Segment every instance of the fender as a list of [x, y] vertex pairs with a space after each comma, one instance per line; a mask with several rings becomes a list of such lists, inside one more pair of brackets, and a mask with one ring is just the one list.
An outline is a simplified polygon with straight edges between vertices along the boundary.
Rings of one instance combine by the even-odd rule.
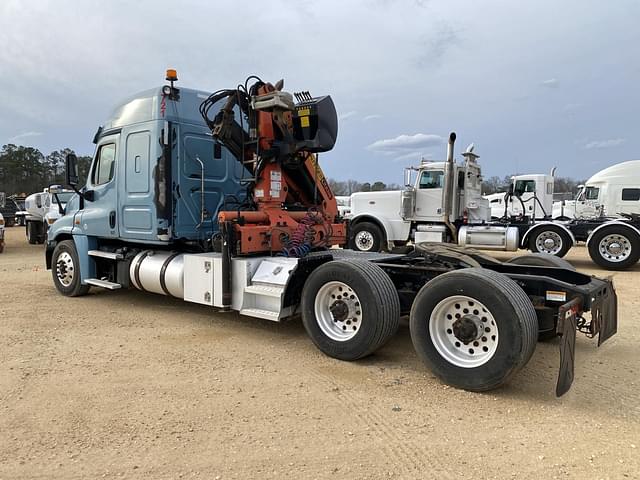
[[586, 243], [587, 247], [588, 247], [591, 240], [594, 234], [601, 229], [606, 228], [612, 225], [619, 225], [623, 226], [636, 233], [640, 238], [640, 230], [632, 224], [619, 220], [611, 220], [597, 227], [590, 233]]
[[574, 235], [565, 225], [558, 223], [550, 221], [540, 221], [542, 222], [537, 222], [528, 230], [526, 232], [523, 236], [521, 242], [521, 248], [524, 248], [527, 244], [527, 242], [531, 233], [536, 230], [543, 226], [548, 225], [553, 225], [565, 231], [570, 238], [573, 246], [577, 243]]

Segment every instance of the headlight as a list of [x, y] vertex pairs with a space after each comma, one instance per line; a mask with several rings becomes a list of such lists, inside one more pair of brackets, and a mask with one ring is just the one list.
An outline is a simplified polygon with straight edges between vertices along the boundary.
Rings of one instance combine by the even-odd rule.
[[0, 219], [0, 226], [4, 225], [5, 221], [4, 223], [4, 219]]
[[57, 219], [49, 218], [48, 217], [47, 221], [49, 225], [52, 225], [56, 220]]

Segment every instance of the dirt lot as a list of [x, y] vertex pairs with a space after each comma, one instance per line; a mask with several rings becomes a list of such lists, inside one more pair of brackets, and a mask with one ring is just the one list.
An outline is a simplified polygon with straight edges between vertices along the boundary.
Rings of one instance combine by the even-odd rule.
[[[414, 354], [406, 324], [388, 346], [364, 361], [345, 363], [323, 356], [309, 341], [300, 322], [281, 324], [228, 314], [166, 298], [133, 291], [95, 291], [85, 298], [71, 299], [58, 295], [43, 264], [43, 247], [27, 245], [21, 228], [10, 228], [5, 252], [0, 258], [0, 479], [45, 478], [204, 478], [208, 479], [247, 478], [640, 478], [640, 301], [637, 294], [640, 269], [615, 275], [620, 301], [619, 334], [597, 350], [594, 341], [578, 336], [576, 381], [570, 393], [558, 400], [553, 395], [558, 358], [557, 343], [540, 344], [530, 363], [506, 388], [487, 394], [474, 394], [447, 387], [432, 376]], [[576, 248], [567, 258], [582, 270], [603, 275], [589, 260], [584, 248]]]

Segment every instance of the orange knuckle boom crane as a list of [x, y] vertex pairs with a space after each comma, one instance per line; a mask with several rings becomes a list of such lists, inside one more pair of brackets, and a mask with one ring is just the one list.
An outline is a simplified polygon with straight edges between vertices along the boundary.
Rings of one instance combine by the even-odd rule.
[[[248, 208], [220, 211], [218, 217], [222, 232], [228, 234], [231, 250], [238, 255], [266, 253], [297, 257], [304, 256], [313, 249], [346, 244], [346, 224], [340, 218], [336, 200], [318, 162], [318, 154], [332, 149], [337, 139], [338, 121], [335, 107], [330, 96], [313, 97], [307, 92], [292, 94], [283, 90], [284, 80], [279, 80], [275, 85], [264, 82], [257, 77], [249, 77], [244, 85], [214, 93], [202, 103], [200, 110], [216, 141], [225, 146], [245, 168], [248, 174], [246, 179]], [[209, 115], [214, 105], [225, 100], [224, 106], [213, 116]], [[251, 87], [246, 86], [251, 79], [255, 81]]]

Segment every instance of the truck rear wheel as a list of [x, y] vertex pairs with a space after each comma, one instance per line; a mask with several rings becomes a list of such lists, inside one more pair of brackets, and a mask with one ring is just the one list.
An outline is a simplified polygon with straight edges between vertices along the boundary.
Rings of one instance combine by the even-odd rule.
[[572, 240], [565, 230], [555, 225], [546, 225], [535, 230], [529, 239], [529, 250], [534, 253], [544, 253], [554, 255], [558, 257], [564, 257], [572, 245]]
[[315, 345], [326, 355], [343, 360], [356, 360], [372, 353], [385, 344], [396, 332], [399, 324], [400, 306], [397, 292], [390, 278], [380, 267], [370, 262], [357, 260], [353, 261], [331, 261], [317, 268], [306, 281], [302, 294], [302, 320], [308, 334]]
[[529, 360], [535, 348], [538, 334], [538, 327], [536, 313], [527, 295], [514, 281], [502, 274], [481, 268], [468, 268], [443, 274], [428, 282], [419, 292], [414, 301], [410, 316], [410, 327], [412, 342], [419, 355], [435, 375], [450, 385], [470, 391], [487, 391], [501, 386]]
[[352, 250], [368, 252], [378, 252], [384, 249], [385, 245], [384, 244], [385, 240], [381, 229], [376, 224], [369, 222], [362, 222], [355, 225], [353, 228], [350, 244]]
[[52, 258], [52, 274], [53, 282], [59, 292], [66, 296], [74, 297], [84, 295], [88, 293], [90, 286], [81, 284], [79, 260], [73, 240], [65, 240], [58, 243], [54, 250]]
[[610, 270], [623, 270], [632, 266], [640, 260], [640, 237], [628, 227], [615, 225], [610, 225], [595, 232], [588, 243], [589, 254], [591, 258], [595, 263], [604, 268]]

